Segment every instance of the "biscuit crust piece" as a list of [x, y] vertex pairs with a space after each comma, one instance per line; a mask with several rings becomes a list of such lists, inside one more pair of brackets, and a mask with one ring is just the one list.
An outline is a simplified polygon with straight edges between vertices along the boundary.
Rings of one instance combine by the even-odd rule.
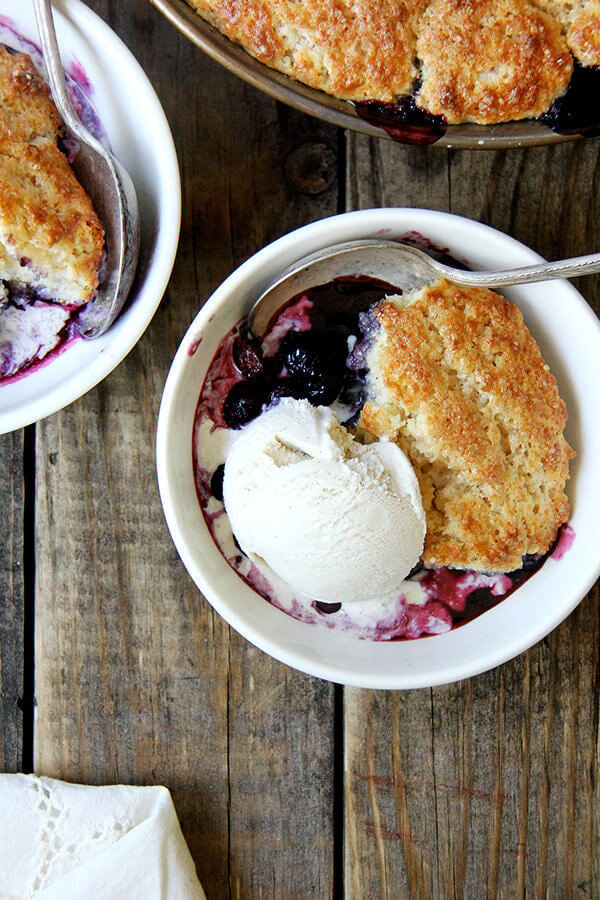
[[12, 53], [4, 46], [0, 45], [0, 141], [29, 143], [38, 137], [44, 137], [55, 142], [60, 134], [61, 121], [50, 95], [49, 88], [34, 67], [29, 57], [22, 53]]
[[444, 280], [405, 297], [387, 298], [374, 308], [380, 327], [368, 358], [371, 375], [370, 398], [363, 408], [359, 426], [371, 435], [393, 439], [410, 458], [419, 480], [428, 523], [423, 559], [425, 564], [503, 573], [521, 568], [523, 555], [545, 553], [555, 540], [559, 526], [569, 519], [569, 504], [564, 491], [572, 451], [562, 434], [568, 416], [554, 380], [516, 305], [490, 290], [460, 287]]
[[554, 99], [565, 92], [572, 74], [572, 58], [558, 24], [546, 14], [534, 8], [525, 0], [433, 0], [421, 21], [417, 43], [417, 51], [423, 66], [422, 85], [417, 95], [417, 102], [434, 114], [444, 116], [450, 124], [468, 121], [489, 124], [538, 116], [548, 109]]
[[536, 6], [544, 10], [555, 18], [561, 25], [566, 36], [567, 43], [574, 56], [585, 66], [591, 66], [600, 65], [600, 0], [533, 0]]
[[399, 95], [410, 91], [416, 72], [414, 63], [417, 19], [428, 0], [337, 0], [319, 0], [315, 2], [292, 0], [187, 0], [199, 14], [232, 40], [240, 44], [258, 60], [309, 85], [344, 99], [361, 100], [376, 98], [382, 101], [392, 101]]
[[66, 157], [56, 145], [61, 133], [62, 124], [45, 83], [26, 54], [9, 52], [6, 47], [0, 46], [0, 278], [18, 289], [33, 290], [37, 296], [72, 306], [81, 305], [92, 298], [97, 289], [104, 244], [104, 232], [89, 198], [78, 182]]

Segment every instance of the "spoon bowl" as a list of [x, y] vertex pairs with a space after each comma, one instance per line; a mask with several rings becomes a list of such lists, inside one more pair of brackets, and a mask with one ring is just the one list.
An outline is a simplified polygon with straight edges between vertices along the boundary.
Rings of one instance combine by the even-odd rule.
[[115, 158], [82, 124], [73, 107], [68, 91], [56, 36], [50, 0], [34, 0], [34, 10], [53, 100], [67, 128], [79, 142], [79, 148], [73, 166], [77, 178], [88, 194], [105, 231], [105, 257], [99, 287], [95, 297], [80, 310], [75, 324], [80, 335], [88, 340], [103, 335], [116, 319], [124, 304], [134, 278], [140, 247], [140, 220], [135, 188], [127, 171]]
[[252, 307], [248, 319], [250, 331], [259, 339], [264, 335], [278, 310], [293, 297], [308, 289], [344, 276], [362, 275], [393, 284], [405, 293], [419, 289], [443, 277], [458, 284], [490, 288], [537, 282], [557, 278], [567, 278], [600, 271], [600, 253], [570, 259], [499, 271], [475, 271], [463, 270], [444, 263], [414, 245], [391, 240], [363, 239], [336, 244], [302, 258], [284, 271], [281, 276], [264, 290]]

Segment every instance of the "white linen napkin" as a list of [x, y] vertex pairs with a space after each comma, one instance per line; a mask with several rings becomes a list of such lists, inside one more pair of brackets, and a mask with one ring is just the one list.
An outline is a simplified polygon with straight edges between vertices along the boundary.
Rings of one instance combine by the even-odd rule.
[[104, 787], [76, 785], [33, 775], [0, 775], [0, 898], [26, 898], [34, 896], [40, 900], [119, 900], [197, 900], [204, 900], [205, 896], [197, 879], [193, 862], [182, 834], [169, 792], [163, 787], [108, 786]]

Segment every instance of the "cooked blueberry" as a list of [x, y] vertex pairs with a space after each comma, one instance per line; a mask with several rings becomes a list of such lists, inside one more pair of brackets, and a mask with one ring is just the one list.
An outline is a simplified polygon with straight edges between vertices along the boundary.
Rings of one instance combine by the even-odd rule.
[[356, 111], [360, 117], [386, 131], [394, 140], [419, 145], [427, 145], [433, 143], [446, 133], [447, 121], [443, 116], [431, 114], [424, 109], [417, 106], [413, 96], [409, 95], [393, 103], [387, 103], [376, 100], [369, 100], [361, 101], [355, 104]]
[[365, 384], [358, 380], [351, 381], [349, 380], [342, 385], [339, 397], [340, 403], [344, 405], [357, 410], [361, 409], [365, 402], [367, 393]]
[[240, 428], [258, 416], [267, 398], [267, 387], [263, 379], [252, 379], [234, 384], [230, 390], [223, 404], [223, 417], [227, 426], [232, 429]]
[[302, 399], [306, 397], [306, 392], [301, 384], [293, 378], [289, 377], [276, 379], [272, 384], [268, 398], [268, 403], [270, 404], [277, 400], [285, 397], [289, 397], [295, 399]]
[[322, 336], [313, 332], [293, 333], [288, 334], [282, 343], [282, 360], [287, 369], [289, 374], [303, 381], [316, 380], [321, 380], [329, 376], [333, 372], [339, 372], [343, 371], [346, 352], [346, 345], [344, 339], [337, 335]]
[[305, 379], [311, 377], [322, 369], [324, 353], [313, 333], [304, 333], [290, 332], [284, 339], [281, 350], [283, 362], [290, 375]]
[[534, 569], [540, 566], [541, 554], [525, 554], [522, 558], [522, 569], [526, 570]]
[[334, 375], [310, 379], [306, 385], [306, 396], [313, 405], [318, 405], [327, 406], [333, 403], [339, 395], [342, 385], [342, 378]]
[[223, 501], [223, 483], [225, 467], [223, 463], [217, 467], [212, 476], [210, 483], [210, 489], [213, 496], [219, 501]]
[[233, 345], [232, 352], [233, 360], [240, 373], [249, 378], [257, 377], [263, 374], [264, 369], [261, 350], [259, 342], [250, 339], [240, 334], [236, 339]]
[[341, 609], [342, 604], [340, 602], [330, 603], [320, 601], [316, 601], [314, 605], [317, 610], [325, 614], [331, 614], [337, 612]]

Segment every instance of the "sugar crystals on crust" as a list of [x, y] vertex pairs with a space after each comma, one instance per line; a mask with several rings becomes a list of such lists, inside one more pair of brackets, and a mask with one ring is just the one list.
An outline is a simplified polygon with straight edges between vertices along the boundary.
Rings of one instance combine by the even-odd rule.
[[593, 66], [600, 65], [600, 0], [532, 0], [536, 5], [554, 17], [561, 25], [566, 36], [567, 43], [574, 56], [585, 66]]
[[258, 60], [309, 85], [345, 99], [360, 100], [376, 98], [382, 101], [392, 101], [399, 95], [409, 92], [416, 74], [415, 62], [416, 24], [427, 0], [341, 0], [320, 0], [316, 2], [298, 2], [294, 0], [187, 0], [197, 12], [232, 40], [240, 44]]
[[381, 326], [368, 359], [371, 375], [370, 400], [365, 404], [359, 426], [370, 434], [394, 440], [413, 462], [420, 484], [428, 522], [424, 556], [425, 564], [486, 571], [510, 571], [521, 567], [523, 555], [547, 552], [570, 511], [564, 489], [572, 452], [563, 435], [567, 412], [554, 380], [516, 305], [492, 291], [459, 287], [444, 280], [415, 294], [383, 300], [374, 311]]
[[422, 62], [422, 83], [416, 101], [432, 113], [445, 116], [450, 124], [467, 121], [488, 124], [538, 116], [548, 109], [554, 99], [565, 92], [572, 74], [572, 58], [558, 24], [543, 12], [533, 7], [525, 0], [433, 0], [421, 20], [416, 50]]

